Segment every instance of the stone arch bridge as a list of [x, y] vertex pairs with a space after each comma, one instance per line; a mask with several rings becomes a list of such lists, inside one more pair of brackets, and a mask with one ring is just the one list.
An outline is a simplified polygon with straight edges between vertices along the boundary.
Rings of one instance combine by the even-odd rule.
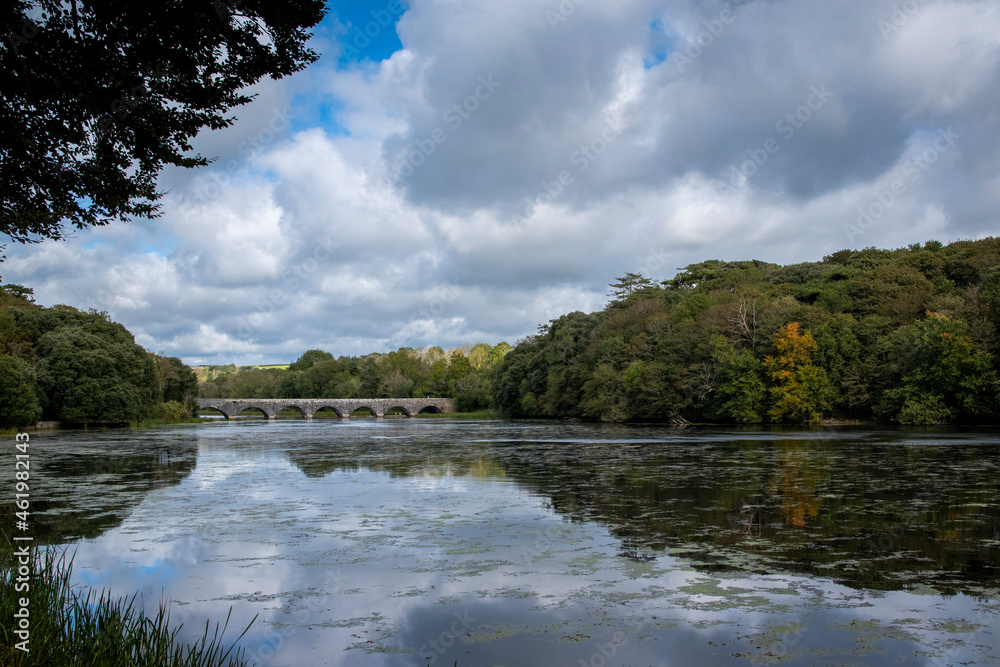
[[452, 400], [445, 398], [425, 398], [423, 399], [196, 399], [200, 408], [219, 410], [228, 420], [233, 420], [241, 412], [248, 409], [257, 410], [270, 420], [275, 419], [279, 411], [285, 408], [294, 408], [306, 419], [312, 419], [316, 412], [324, 408], [329, 408], [335, 411], [340, 418], [348, 418], [352, 412], [361, 409], [366, 409], [380, 419], [390, 410], [399, 409], [409, 418], [423, 411], [442, 413], [451, 413], [456, 411]]

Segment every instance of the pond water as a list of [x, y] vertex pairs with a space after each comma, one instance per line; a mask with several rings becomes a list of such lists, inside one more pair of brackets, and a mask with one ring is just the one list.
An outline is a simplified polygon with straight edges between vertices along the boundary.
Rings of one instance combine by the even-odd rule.
[[232, 610], [230, 638], [258, 616], [241, 643], [257, 665], [591, 665], [788, 665], [1000, 664], [1000, 432], [994, 430], [740, 429], [612, 425], [565, 422], [487, 422], [355, 419], [320, 421], [242, 421], [150, 429], [32, 434], [33, 525], [38, 539], [73, 546], [76, 582], [128, 594], [140, 591], [149, 610], [168, 597], [173, 617], [191, 637]]

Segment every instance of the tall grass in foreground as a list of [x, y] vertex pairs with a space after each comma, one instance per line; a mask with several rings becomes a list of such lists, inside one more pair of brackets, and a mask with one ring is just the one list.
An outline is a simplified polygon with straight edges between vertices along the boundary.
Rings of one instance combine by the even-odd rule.
[[[222, 639], [228, 626], [231, 609], [221, 630], [217, 622], [213, 631], [207, 622], [201, 639], [191, 644], [182, 644], [176, 639], [181, 627], [171, 628], [168, 606], [161, 601], [157, 614], [150, 618], [137, 603], [138, 594], [131, 597], [112, 597], [111, 592], [71, 588], [72, 559], [52, 548], [42, 548], [33, 554], [29, 592], [16, 592], [17, 562], [11, 555], [9, 546], [4, 545], [0, 578], [0, 666], [91, 667], [175, 666], [192, 667], [244, 667], [248, 664], [244, 648], [233, 653], [233, 646], [227, 649]], [[14, 648], [19, 639], [13, 632], [12, 619], [21, 596], [30, 599], [30, 654]], [[239, 641], [249, 627], [234, 641]]]

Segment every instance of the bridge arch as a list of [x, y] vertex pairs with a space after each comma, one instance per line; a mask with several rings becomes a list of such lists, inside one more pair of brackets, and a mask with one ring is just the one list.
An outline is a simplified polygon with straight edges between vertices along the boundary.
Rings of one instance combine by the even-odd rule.
[[313, 418], [320, 411], [325, 409], [332, 410], [340, 418], [348, 418], [351, 412], [344, 412], [342, 408], [332, 404], [320, 404], [315, 406], [311, 413], [307, 414], [309, 418]]
[[307, 413], [305, 409], [299, 405], [295, 403], [289, 403], [282, 406], [278, 409], [276, 413], [286, 409], [292, 409], [298, 412], [300, 417], [306, 419], [311, 418], [311, 414]]
[[230, 420], [234, 418], [234, 416], [221, 407], [207, 405], [205, 406], [199, 406], [199, 410], [211, 410], [222, 415], [225, 419]]
[[255, 405], [245, 405], [233, 416], [250, 416], [245, 413], [256, 412], [265, 419], [274, 419], [274, 417], [263, 407]]

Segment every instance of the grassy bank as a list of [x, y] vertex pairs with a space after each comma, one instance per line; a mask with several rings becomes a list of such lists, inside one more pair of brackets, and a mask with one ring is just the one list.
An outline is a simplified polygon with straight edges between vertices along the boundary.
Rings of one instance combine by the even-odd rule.
[[[138, 596], [115, 598], [109, 592], [75, 588], [70, 585], [72, 563], [64, 551], [48, 548], [38, 550], [30, 561], [30, 591], [15, 592], [18, 565], [9, 545], [4, 546], [0, 591], [0, 609], [4, 610], [6, 621], [0, 625], [0, 665], [15, 667], [42, 665], [100, 665], [104, 667], [175, 667], [243, 667], [249, 664], [243, 650], [234, 651], [232, 645], [223, 641], [229, 620], [211, 629], [207, 622], [201, 639], [190, 645], [181, 643], [176, 639], [181, 626], [172, 627], [166, 605], [162, 602], [156, 616], [147, 616], [137, 603]], [[15, 634], [12, 619], [23, 597], [29, 600], [29, 653], [14, 648], [22, 639]]]

